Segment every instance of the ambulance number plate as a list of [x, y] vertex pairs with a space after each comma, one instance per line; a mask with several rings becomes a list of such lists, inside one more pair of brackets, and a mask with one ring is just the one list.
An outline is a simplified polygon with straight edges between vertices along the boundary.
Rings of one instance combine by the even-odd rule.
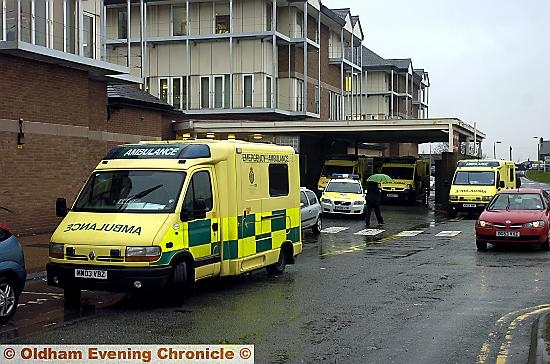
[[476, 206], [476, 204], [463, 204], [463, 207], [466, 208], [475, 208]]
[[97, 270], [79, 269], [75, 269], [75, 277], [78, 278], [100, 279], [106, 280], [107, 278], [107, 271], [105, 270]]
[[398, 198], [398, 194], [387, 194], [387, 197], [390, 198]]
[[335, 206], [334, 209], [336, 211], [349, 211], [350, 209], [350, 207], [344, 206]]

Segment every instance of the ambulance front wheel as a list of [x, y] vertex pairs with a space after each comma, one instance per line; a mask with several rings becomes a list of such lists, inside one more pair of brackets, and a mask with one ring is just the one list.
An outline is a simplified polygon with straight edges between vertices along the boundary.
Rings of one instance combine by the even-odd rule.
[[77, 288], [69, 287], [65, 287], [64, 290], [64, 305], [67, 307], [76, 307], [80, 306], [81, 292], [81, 290]]
[[286, 265], [287, 259], [285, 250], [281, 249], [278, 261], [274, 264], [270, 265], [266, 267], [267, 272], [272, 275], [282, 274], [284, 272]]

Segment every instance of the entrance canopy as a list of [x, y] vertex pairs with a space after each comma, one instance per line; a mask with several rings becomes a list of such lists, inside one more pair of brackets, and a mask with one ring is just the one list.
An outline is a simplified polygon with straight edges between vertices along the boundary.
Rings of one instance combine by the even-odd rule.
[[339, 139], [370, 143], [386, 143], [390, 142], [407, 143], [447, 142], [455, 148], [459, 147], [461, 142], [480, 142], [486, 137], [485, 133], [481, 132], [470, 125], [456, 118], [446, 118], [442, 119], [403, 119], [381, 120], [347, 120], [343, 121], [321, 120], [287, 121], [252, 121], [230, 120], [195, 120], [183, 121], [174, 123], [174, 131], [179, 135], [186, 133], [202, 138], [206, 133], [216, 135], [261, 134], [272, 135], [280, 134], [289, 135], [312, 134], [320, 135], [327, 134]]

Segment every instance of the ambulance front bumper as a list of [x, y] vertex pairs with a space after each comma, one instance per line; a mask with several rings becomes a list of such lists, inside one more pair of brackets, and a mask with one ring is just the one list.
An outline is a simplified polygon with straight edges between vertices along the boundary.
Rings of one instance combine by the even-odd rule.
[[[76, 288], [95, 291], [126, 292], [140, 290], [157, 290], [166, 287], [169, 282], [171, 277], [172, 267], [168, 266], [158, 267], [129, 268], [123, 267], [113, 267], [49, 263], [46, 265], [48, 285], [63, 288]], [[90, 276], [85, 278], [82, 276]]]

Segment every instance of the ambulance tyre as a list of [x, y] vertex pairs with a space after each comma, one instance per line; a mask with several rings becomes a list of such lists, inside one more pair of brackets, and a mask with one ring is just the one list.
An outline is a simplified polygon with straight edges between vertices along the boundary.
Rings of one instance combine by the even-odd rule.
[[192, 287], [191, 282], [193, 281], [189, 278], [193, 275], [189, 272], [188, 263], [186, 260], [181, 260], [174, 265], [171, 285], [170, 288], [171, 292], [170, 293], [171, 297], [179, 301], [189, 294]]
[[274, 264], [267, 266], [266, 269], [269, 274], [274, 275], [282, 274], [284, 271], [286, 266], [287, 260], [287, 253], [283, 246], [282, 245], [280, 252], [279, 258], [277, 262]]
[[79, 307], [80, 305], [81, 294], [81, 290], [77, 288], [71, 287], [65, 287], [64, 290], [64, 303], [65, 307]]

